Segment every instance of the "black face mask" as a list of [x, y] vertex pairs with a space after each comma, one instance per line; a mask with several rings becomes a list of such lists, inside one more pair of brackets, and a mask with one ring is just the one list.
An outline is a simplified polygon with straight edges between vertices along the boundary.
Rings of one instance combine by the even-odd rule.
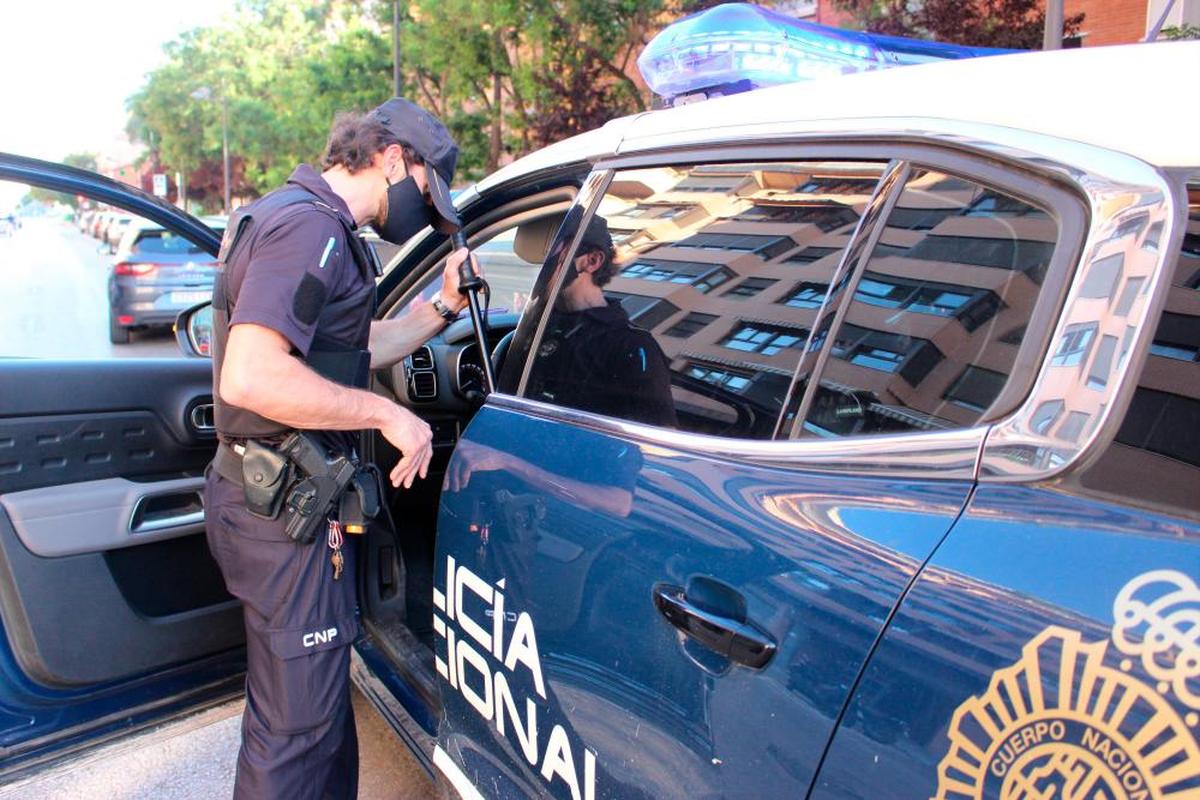
[[382, 239], [396, 245], [401, 245], [429, 224], [429, 210], [414, 179], [410, 176], [396, 183], [390, 183], [387, 193], [387, 205], [386, 218], [382, 225], [376, 225], [377, 232]]

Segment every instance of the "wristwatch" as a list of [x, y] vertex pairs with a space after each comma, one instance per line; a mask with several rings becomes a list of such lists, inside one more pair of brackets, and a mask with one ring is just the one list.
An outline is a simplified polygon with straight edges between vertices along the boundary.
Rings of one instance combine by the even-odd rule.
[[449, 308], [442, 299], [440, 292], [432, 297], [430, 302], [435, 311], [444, 319], [449, 323], [457, 319], [458, 312]]

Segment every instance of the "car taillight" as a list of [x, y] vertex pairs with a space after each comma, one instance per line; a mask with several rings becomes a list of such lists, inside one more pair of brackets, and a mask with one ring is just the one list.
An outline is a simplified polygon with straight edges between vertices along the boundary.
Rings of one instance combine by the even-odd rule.
[[142, 276], [147, 275], [153, 272], [157, 269], [158, 265], [153, 263], [141, 263], [119, 262], [114, 266], [114, 274], [120, 276]]

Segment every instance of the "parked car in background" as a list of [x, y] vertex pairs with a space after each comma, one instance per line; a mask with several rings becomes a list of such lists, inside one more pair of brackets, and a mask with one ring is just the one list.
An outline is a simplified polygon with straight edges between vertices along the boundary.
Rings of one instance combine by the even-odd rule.
[[[180, 311], [210, 298], [217, 264], [216, 259], [200, 247], [172, 232], [144, 219], [132, 217], [117, 247], [108, 283], [110, 341], [115, 344], [128, 343], [132, 329], [172, 325]], [[225, 218], [209, 218], [203, 220], [219, 235], [224, 231]]]

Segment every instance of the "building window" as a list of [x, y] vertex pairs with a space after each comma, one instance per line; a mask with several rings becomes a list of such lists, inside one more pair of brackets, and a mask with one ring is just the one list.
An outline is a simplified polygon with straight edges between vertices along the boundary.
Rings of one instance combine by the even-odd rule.
[[748, 176], [741, 174], [724, 176], [718, 175], [705, 175], [701, 174], [688, 176], [673, 187], [672, 191], [689, 192], [712, 192], [731, 193], [747, 180]]
[[945, 398], [970, 409], [981, 413], [990, 407], [1002, 389], [1007, 379], [1006, 374], [971, 365], [964, 370], [945, 393]]
[[696, 262], [638, 261], [624, 268], [620, 273], [622, 277], [639, 279], [651, 281], [693, 285], [704, 294], [735, 276], [729, 268]]
[[797, 308], [819, 308], [823, 302], [828, 291], [828, 286], [824, 284], [811, 282], [803, 282], [796, 285], [792, 292], [780, 302], [785, 305]]
[[702, 293], [707, 294], [715, 288], [725, 283], [734, 277], [735, 273], [726, 268], [722, 267], [713, 270], [698, 278], [693, 284], [696, 290]]
[[897, 208], [893, 209], [888, 218], [887, 227], [919, 231], [931, 230], [948, 217], [959, 215], [959, 208], [933, 208], [929, 209], [917, 208]]
[[965, 264], [1024, 272], [1039, 283], [1054, 250], [1054, 243], [1028, 240], [957, 236], [929, 235], [907, 251], [903, 257], [920, 260]]
[[1197, 317], [1170, 312], [1163, 312], [1150, 349], [1152, 355], [1188, 362], [1200, 362], [1200, 325], [1196, 324]]
[[620, 274], [624, 277], [637, 278], [652, 281], [668, 281], [678, 274], [676, 267], [667, 263], [636, 262], [624, 268]]
[[1036, 410], [1031, 420], [1031, 429], [1038, 434], [1046, 435], [1064, 410], [1065, 405], [1062, 400], [1050, 400], [1042, 403]]
[[638, 327], [648, 330], [652, 330], [668, 318], [679, 312], [680, 308], [665, 300], [660, 299], [655, 302], [641, 309], [636, 313], [630, 313], [631, 321]]
[[684, 374], [695, 379], [736, 392], [741, 392], [749, 386], [752, 380], [752, 375], [725, 368], [701, 364], [693, 362], [688, 364]]
[[670, 246], [681, 248], [726, 251], [752, 252], [764, 259], [770, 259], [795, 246], [794, 241], [787, 237], [747, 234], [707, 233], [695, 234]]
[[870, 272], [865, 272], [855, 293], [855, 300], [871, 305], [959, 319], [968, 330], [974, 330], [992, 317], [1001, 306], [999, 299], [992, 291], [935, 282], [907, 279]]
[[1089, 324], [1069, 326], [1065, 331], [1051, 360], [1052, 366], [1075, 366], [1080, 364], [1085, 358], [1090, 349], [1091, 344], [1096, 332], [1096, 326], [1094, 322]]
[[840, 248], [822, 247], [807, 247], [793, 254], [784, 260], [784, 263], [792, 263], [807, 264], [812, 263], [831, 254], [840, 252]]
[[756, 278], [753, 277], [745, 279], [721, 295], [733, 299], [742, 299], [751, 297], [760, 293], [765, 289], [778, 282], [776, 279], [762, 278]]
[[962, 212], [962, 216], [975, 217], [1046, 217], [1045, 212], [1020, 200], [1001, 193], [985, 190]]
[[799, 348], [807, 337], [807, 331], [803, 329], [759, 323], [742, 322], [719, 344], [727, 348], [744, 352], [758, 353], [767, 356], [772, 356], [786, 349]]
[[851, 208], [839, 205], [793, 206], [755, 205], [733, 218], [737, 220], [751, 222], [772, 222], [796, 224], [812, 224], [825, 233], [856, 223], [859, 215]]
[[910, 385], [916, 386], [926, 377], [928, 373], [944, 356], [930, 341], [905, 335], [873, 330], [850, 324], [843, 324], [837, 335], [831, 353], [835, 357], [857, 365], [885, 372], [899, 373]]
[[846, 178], [834, 176], [814, 176], [794, 191], [798, 193], [822, 194], [857, 195], [872, 195], [878, 182], [875, 178]]
[[672, 219], [689, 211], [694, 206], [686, 205], [669, 205], [654, 204], [650, 205], [638, 205], [622, 212], [618, 216], [651, 219]]
[[689, 338], [718, 318], [718, 316], [696, 312], [691, 312], [678, 321], [672, 326], [664, 331], [663, 335], [678, 338]]

